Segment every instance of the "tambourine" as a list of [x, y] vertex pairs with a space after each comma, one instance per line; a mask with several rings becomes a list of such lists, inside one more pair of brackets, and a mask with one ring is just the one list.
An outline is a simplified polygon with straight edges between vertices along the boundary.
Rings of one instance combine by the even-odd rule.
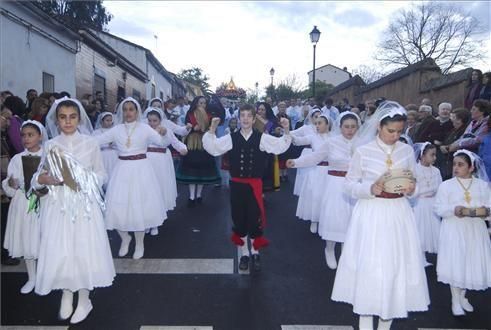
[[408, 187], [409, 189], [410, 184], [414, 182], [414, 178], [412, 172], [406, 169], [393, 169], [386, 172], [383, 176], [384, 191], [389, 193], [398, 194], [403, 193]]

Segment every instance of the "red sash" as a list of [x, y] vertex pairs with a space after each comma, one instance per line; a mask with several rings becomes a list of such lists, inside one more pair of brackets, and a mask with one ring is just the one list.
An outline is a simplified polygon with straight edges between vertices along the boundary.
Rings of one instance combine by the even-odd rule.
[[390, 199], [394, 199], [403, 197], [405, 195], [401, 194], [390, 193], [383, 191], [382, 192], [380, 195], [376, 195], [376, 197], [381, 198]]
[[251, 186], [252, 190], [260, 211], [261, 227], [264, 228], [266, 224], [266, 218], [263, 200], [262, 193], [263, 193], [262, 188], [263, 184], [262, 183], [262, 179], [260, 178], [241, 178], [233, 177], [232, 176], [231, 181], [239, 183], [248, 184]]

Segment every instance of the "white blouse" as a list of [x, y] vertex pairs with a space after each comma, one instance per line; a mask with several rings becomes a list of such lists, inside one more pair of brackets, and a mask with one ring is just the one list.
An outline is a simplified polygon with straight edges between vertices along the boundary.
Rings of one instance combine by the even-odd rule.
[[442, 177], [439, 169], [433, 166], [424, 166], [419, 163], [415, 166], [415, 171], [414, 176], [418, 185], [418, 193], [413, 195], [413, 197], [431, 197], [435, 195], [437, 191], [439, 186], [442, 182]]
[[345, 191], [353, 198], [358, 199], [370, 199], [375, 197], [371, 192], [371, 185], [378, 180], [388, 169], [386, 162], [388, 153], [391, 153], [392, 165], [391, 169], [407, 169], [414, 173], [415, 163], [414, 151], [410, 146], [398, 141], [393, 145], [387, 145], [377, 136], [373, 141], [359, 147], [355, 150], [346, 177]]
[[305, 124], [299, 128], [295, 130], [290, 131], [291, 136], [294, 137], [300, 137], [309, 135], [316, 134], [316, 129], [314, 125], [309, 124]]
[[[219, 138], [217, 138], [215, 134], [211, 134], [210, 132], [206, 132], [202, 139], [204, 149], [213, 156], [219, 156], [227, 152], [233, 148], [232, 139], [230, 133]], [[276, 137], [266, 134], [262, 134], [259, 147], [261, 151], [278, 155], [285, 152], [289, 147], [291, 143], [291, 136], [288, 134], [280, 137]], [[253, 131], [252, 130], [245, 136], [241, 130], [240, 132], [246, 141], [251, 137]]]
[[11, 160], [8, 165], [7, 174], [7, 178], [2, 181], [2, 187], [7, 196], [12, 197], [16, 194], [16, 189], [12, 188], [8, 183], [9, 179], [12, 178], [18, 180], [19, 188], [24, 192], [24, 177], [22, 161], [22, 156], [26, 156], [28, 155], [33, 156], [37, 156], [41, 157], [43, 150], [42, 148], [36, 152], [30, 152], [27, 150], [15, 155]]
[[161, 123], [165, 128], [171, 131], [175, 134], [181, 136], [186, 136], [189, 134], [190, 130], [188, 130], [186, 126], [184, 126], [178, 125], [171, 121], [166, 118], [164, 118]]
[[322, 161], [328, 161], [329, 163], [328, 170], [344, 171], [348, 171], [349, 166], [352, 156], [352, 142], [340, 134], [327, 138], [327, 142], [323, 144], [311, 153], [303, 156], [295, 160], [295, 168], [313, 166]]
[[471, 179], [459, 179], [466, 188], [470, 186], [468, 190], [471, 198], [468, 205], [463, 196], [465, 192], [455, 177], [442, 183], [438, 189], [435, 200], [434, 209], [437, 214], [443, 218], [457, 218], [454, 213], [456, 206], [471, 207], [491, 207], [491, 189], [488, 183], [482, 180], [475, 178], [472, 179], [472, 185], [471, 183]]
[[[170, 134], [166, 134], [163, 136], [159, 135], [156, 131], [146, 124], [136, 121], [136, 122], [121, 124], [117, 125], [106, 132], [95, 137], [100, 145], [103, 145], [111, 142], [115, 144], [118, 151], [118, 156], [127, 156], [141, 154], [145, 154], [149, 145], [152, 144], [164, 147], [169, 145], [171, 143]], [[129, 139], [130, 144], [126, 145]]]

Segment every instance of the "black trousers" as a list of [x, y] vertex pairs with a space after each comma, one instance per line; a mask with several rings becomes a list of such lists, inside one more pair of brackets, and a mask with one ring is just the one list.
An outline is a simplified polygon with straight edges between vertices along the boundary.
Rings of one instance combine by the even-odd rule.
[[253, 193], [252, 187], [248, 184], [234, 182], [230, 180], [231, 202], [231, 207], [233, 226], [233, 231], [241, 237], [248, 236], [253, 239], [262, 236], [263, 232], [261, 227], [260, 210]]

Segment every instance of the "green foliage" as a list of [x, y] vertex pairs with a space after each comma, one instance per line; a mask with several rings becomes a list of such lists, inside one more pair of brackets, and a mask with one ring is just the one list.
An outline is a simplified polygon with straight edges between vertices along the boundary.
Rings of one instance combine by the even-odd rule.
[[[322, 104], [327, 97], [327, 96], [331, 91], [334, 87], [333, 85], [317, 80], [315, 83], [315, 97], [316, 103], [318, 103]], [[299, 97], [303, 99], [307, 99], [312, 97], [313, 95], [313, 85], [314, 84], [310, 83], [308, 88], [299, 93]]]
[[177, 76], [181, 79], [189, 82], [196, 85], [200, 86], [203, 91], [208, 91], [209, 89], [209, 82], [208, 84], [209, 77], [205, 74], [204, 73], [202, 69], [198, 67], [194, 67], [190, 69], [183, 69]]
[[61, 0], [39, 1], [34, 2], [48, 14], [57, 18], [65, 22], [65, 23], [73, 28], [91, 28], [97, 30], [104, 30], [107, 25], [113, 17], [102, 4], [102, 0], [92, 1], [75, 1]]

